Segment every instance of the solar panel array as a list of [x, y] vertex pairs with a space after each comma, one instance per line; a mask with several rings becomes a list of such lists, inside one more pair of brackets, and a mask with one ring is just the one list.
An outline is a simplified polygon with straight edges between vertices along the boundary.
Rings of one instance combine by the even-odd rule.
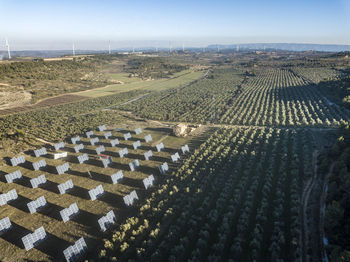
[[83, 237], [76, 241], [74, 245], [69, 246], [68, 248], [63, 251], [63, 253], [65, 257], [67, 262], [71, 262], [75, 261], [86, 251], [87, 247], [86, 243]]
[[102, 158], [101, 160], [104, 167], [105, 168], [107, 168], [111, 163], [112, 165], [112, 158], [110, 156], [107, 158]]
[[12, 225], [9, 218], [7, 217], [6, 217], [0, 220], [0, 232], [2, 232], [6, 231], [11, 228]]
[[128, 133], [124, 134], [124, 139], [127, 140], [131, 138], [132, 137], [129, 131]]
[[142, 133], [142, 129], [140, 128], [139, 128], [135, 129], [136, 136], [137, 135]]
[[94, 135], [94, 132], [93, 131], [89, 131], [85, 133], [87, 138], [89, 138]]
[[46, 237], [46, 233], [44, 229], [44, 227], [41, 227], [37, 229], [32, 233], [28, 234], [22, 238], [22, 241], [27, 252], [28, 251], [31, 249]]
[[79, 164], [85, 163], [84, 162], [89, 160], [88, 154], [86, 153], [83, 154], [78, 156], [77, 157]]
[[187, 144], [181, 147], [181, 149], [183, 154], [186, 154], [184, 153], [189, 152], [189, 148]]
[[163, 164], [159, 166], [160, 173], [163, 174], [167, 171], [169, 170], [169, 168], [167, 162], [164, 162]]
[[152, 141], [152, 138], [151, 134], [149, 134], [144, 137], [146, 143], [147, 143]]
[[80, 141], [80, 137], [78, 136], [74, 137], [72, 137], [71, 140], [72, 144], [75, 144]]
[[110, 140], [110, 143], [112, 147], [114, 147], [119, 144], [119, 140], [117, 139], [113, 139], [115, 140]]
[[136, 159], [136, 160], [133, 161], [129, 163], [130, 170], [133, 171], [139, 167], [140, 166], [139, 162], [140, 161]]
[[120, 156], [120, 158], [122, 158], [126, 155], [128, 154], [128, 149], [127, 148], [123, 148], [123, 149], [118, 151], [118, 152]]
[[39, 176], [30, 180], [30, 182], [32, 186], [32, 188], [37, 188], [40, 186], [38, 185], [45, 184], [47, 182], [46, 178], [44, 174], [43, 174]]
[[79, 211], [78, 207], [76, 203], [74, 203], [69, 206], [69, 207], [62, 210], [60, 212], [61, 217], [64, 223], [65, 223], [70, 220], [72, 216], [76, 215]]
[[105, 134], [104, 132], [104, 137], [107, 139], [112, 136], [112, 133], [110, 132], [106, 132]]
[[47, 153], [47, 151], [45, 147], [42, 147], [42, 148], [34, 150], [34, 153], [36, 157], [40, 157], [40, 156], [48, 154]]
[[101, 132], [106, 130], [106, 126], [104, 125], [100, 125], [99, 127], [98, 125], [98, 130], [101, 131]]
[[139, 139], [138, 141], [134, 142], [133, 145], [134, 150], [137, 150], [138, 147], [141, 147], [141, 143]]
[[32, 201], [28, 203], [27, 202], [27, 206], [31, 214], [36, 213], [38, 209], [46, 205], [47, 204], [46, 200], [44, 196], [42, 196], [38, 198], [37, 199]]
[[103, 232], [106, 231], [108, 226], [115, 223], [116, 221], [116, 217], [113, 211], [111, 210], [104, 216], [99, 219], [98, 220], [98, 224], [99, 224], [101, 229]]
[[0, 206], [2, 206], [13, 200], [17, 199], [18, 197], [17, 193], [15, 189], [13, 189], [11, 190], [6, 193], [0, 194]]
[[147, 178], [143, 179], [143, 183], [145, 187], [145, 189], [147, 189], [153, 185], [154, 181], [154, 177], [153, 175], [149, 175]]
[[93, 145], [94, 145], [99, 142], [99, 138], [97, 137], [90, 139], [90, 144]]
[[179, 154], [177, 151], [175, 154], [171, 155], [172, 162], [174, 162], [174, 163], [178, 161], [180, 158]]
[[11, 183], [15, 180], [19, 179], [23, 176], [22, 175], [20, 170], [17, 170], [13, 172], [5, 175], [5, 180], [6, 178], [7, 183]]
[[160, 152], [163, 148], [164, 150], [164, 145], [162, 142], [156, 145], [157, 152]]
[[58, 185], [58, 189], [60, 193], [61, 194], [65, 194], [68, 190], [73, 188], [74, 186], [72, 181], [71, 179], [63, 183]]
[[101, 195], [104, 193], [104, 189], [103, 189], [102, 185], [100, 185], [95, 188], [88, 191], [89, 195], [91, 199], [91, 200], [95, 200]]
[[42, 159], [43, 160], [36, 161], [38, 162], [33, 162], [32, 165], [33, 165], [33, 169], [37, 171], [38, 170], [41, 168], [46, 166], [46, 161]]
[[54, 147], [56, 151], [60, 149], [65, 147], [65, 146], [64, 142], [61, 142], [54, 144]]
[[97, 154], [99, 154], [106, 151], [104, 146], [102, 145], [100, 146], [95, 149]]
[[54, 159], [58, 159], [62, 158], [67, 157], [68, 153], [66, 152], [62, 152], [60, 153], [55, 153], [54, 155]]
[[25, 159], [24, 156], [20, 156], [10, 159], [10, 161], [12, 166], [16, 166], [20, 164], [25, 163]]
[[79, 144], [75, 146], [74, 147], [75, 153], [81, 152], [79, 151], [83, 149], [84, 149], [84, 145], [83, 144]]
[[124, 203], [128, 206], [132, 205], [136, 199], [137, 201], [138, 199], [138, 198], [137, 194], [135, 190], [134, 190], [127, 195], [123, 197]]
[[149, 160], [153, 155], [153, 152], [150, 150], [144, 153], [145, 160]]
[[111, 176], [112, 182], [113, 184], [117, 184], [119, 180], [121, 180], [123, 177], [123, 173], [121, 170], [116, 173], [112, 175]]
[[63, 174], [69, 170], [69, 163], [65, 163], [56, 167], [57, 172], [59, 175]]

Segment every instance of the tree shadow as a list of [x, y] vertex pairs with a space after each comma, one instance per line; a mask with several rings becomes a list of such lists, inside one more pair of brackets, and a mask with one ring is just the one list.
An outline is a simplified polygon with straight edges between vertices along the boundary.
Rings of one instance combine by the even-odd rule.
[[33, 232], [11, 221], [12, 226], [11, 227], [10, 229], [4, 232], [0, 233], [0, 237], [10, 243], [22, 249], [24, 248], [23, 242], [22, 241], [22, 237], [30, 233], [32, 233]]

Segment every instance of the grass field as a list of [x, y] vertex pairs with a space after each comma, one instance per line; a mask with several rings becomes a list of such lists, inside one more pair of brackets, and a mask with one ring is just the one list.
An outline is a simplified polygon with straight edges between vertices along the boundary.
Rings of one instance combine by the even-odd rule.
[[172, 88], [183, 86], [192, 82], [200, 78], [205, 72], [199, 71], [193, 71], [187, 70], [174, 74], [171, 78], [152, 80], [150, 81], [138, 80], [134, 78], [128, 78], [126, 74], [123, 73], [119, 74], [111, 74], [111, 79], [120, 81], [125, 83], [123, 84], [115, 84], [100, 88], [96, 88], [91, 90], [83, 91], [75, 94], [84, 96], [93, 97], [97, 97], [109, 95], [117, 93], [129, 91], [139, 89], [150, 91], [159, 91]]
[[[85, 148], [81, 153], [89, 153], [89, 161], [81, 165], [77, 163], [76, 156], [80, 155], [73, 152], [73, 145], [66, 141], [66, 147], [64, 151], [68, 151], [68, 158], [57, 160], [52, 159], [53, 150], [48, 149], [48, 156], [39, 157], [46, 160], [48, 167], [38, 171], [32, 171], [30, 163], [39, 160], [33, 156], [31, 151], [25, 152], [26, 163], [19, 167], [14, 167], [4, 164], [0, 167], [2, 175], [20, 169], [23, 177], [11, 184], [6, 183], [3, 175], [0, 183], [0, 192], [5, 193], [12, 189], [16, 189], [19, 196], [17, 200], [13, 201], [2, 207], [2, 217], [9, 217], [13, 226], [11, 230], [1, 235], [0, 242], [0, 261], [21, 261], [25, 259], [40, 261], [53, 260], [58, 261], [63, 260], [63, 250], [73, 243], [80, 237], [84, 237], [89, 247], [93, 247], [102, 243], [102, 239], [105, 235], [99, 231], [97, 220], [112, 209], [116, 215], [118, 221], [122, 221], [135, 211], [137, 206], [141, 205], [144, 199], [165, 182], [167, 176], [161, 176], [158, 170], [158, 166], [166, 161], [173, 171], [178, 164], [171, 164], [170, 155], [178, 151], [181, 156], [180, 149], [181, 145], [188, 143], [192, 151], [200, 142], [200, 137], [177, 138], [171, 135], [171, 128], [163, 125], [153, 123], [151, 127], [144, 123], [132, 122], [114, 126], [108, 126], [108, 130], [112, 130], [113, 138], [118, 138], [121, 144], [116, 147], [110, 147], [102, 132], [94, 131], [106, 149], [105, 153], [113, 157], [113, 165], [107, 168], [103, 168], [94, 150], [97, 146], [92, 146], [88, 143], [88, 139], [81, 136]], [[40, 226], [44, 226], [48, 236], [46, 240], [35, 248], [27, 252], [23, 248], [21, 237], [33, 231]], [[75, 202], [81, 212], [66, 223], [63, 222], [58, 212]], [[34, 214], [29, 214], [26, 204], [44, 195], [49, 204]], [[134, 207], [126, 208], [121, 197], [135, 189], [140, 199]], [[89, 200], [88, 190], [101, 184], [106, 192], [102, 197], [94, 201]], [[75, 188], [63, 195], [58, 194], [57, 185], [64, 182], [72, 178]], [[44, 173], [48, 181], [45, 185], [35, 189], [31, 188], [29, 180]], [[155, 186], [146, 192], [141, 180], [151, 174], [155, 176]], [[68, 161], [71, 167], [68, 173], [58, 176], [53, 167]], [[117, 172], [119, 170], [123, 170], [124, 178], [120, 183], [113, 185], [109, 176]], [[129, 171], [128, 163], [135, 159], [140, 159], [140, 168], [133, 172]], [[118, 151], [124, 147], [128, 147], [129, 153], [124, 159], [119, 158]], [[142, 154], [151, 149], [154, 155], [150, 161], [145, 161]], [[163, 142], [166, 149], [161, 152], [155, 152], [155, 146], [159, 141]], [[142, 147], [133, 151], [132, 142], [141, 139]], [[131, 132], [133, 137], [128, 141], [124, 141], [122, 132]], [[142, 138], [147, 134], [152, 134], [153, 141], [146, 144]], [[137, 127], [141, 127], [144, 131], [139, 136], [132, 132]], [[126, 131], [114, 131], [116, 126], [125, 128]], [[87, 170], [91, 172], [93, 178], [88, 177]]]

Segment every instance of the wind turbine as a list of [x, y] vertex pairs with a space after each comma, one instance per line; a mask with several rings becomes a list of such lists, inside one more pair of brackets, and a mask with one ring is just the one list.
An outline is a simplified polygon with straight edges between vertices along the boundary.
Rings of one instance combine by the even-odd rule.
[[5, 44], [7, 48], [8, 55], [8, 59], [11, 59], [10, 47], [8, 41], [7, 37], [5, 40]]
[[111, 54], [111, 47], [110, 42], [109, 40], [108, 53]]
[[184, 43], [182, 43], [182, 50], [184, 53], [185, 50]]
[[74, 57], [75, 55], [75, 45], [73, 41], [72, 48], [72, 53]]

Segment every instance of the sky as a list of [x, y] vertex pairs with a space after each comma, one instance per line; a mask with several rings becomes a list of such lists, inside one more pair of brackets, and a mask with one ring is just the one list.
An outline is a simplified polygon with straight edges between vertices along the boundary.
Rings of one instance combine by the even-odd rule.
[[0, 49], [4, 49], [5, 38], [7, 37], [13, 50], [46, 49], [70, 49], [74, 41], [76, 49], [106, 49], [110, 40], [112, 48], [156, 46], [160, 47], [179, 46], [183, 43], [187, 46], [205, 46], [211, 44], [268, 43], [308, 43], [331, 44], [350, 44], [350, 0], [236, 0], [226, 1], [222, 0], [210, 1], [205, 0], [197, 1], [189, 0], [167, 1], [145, 0], [141, 1], [123, 0], [84, 0], [45, 0], [0, 0]]

